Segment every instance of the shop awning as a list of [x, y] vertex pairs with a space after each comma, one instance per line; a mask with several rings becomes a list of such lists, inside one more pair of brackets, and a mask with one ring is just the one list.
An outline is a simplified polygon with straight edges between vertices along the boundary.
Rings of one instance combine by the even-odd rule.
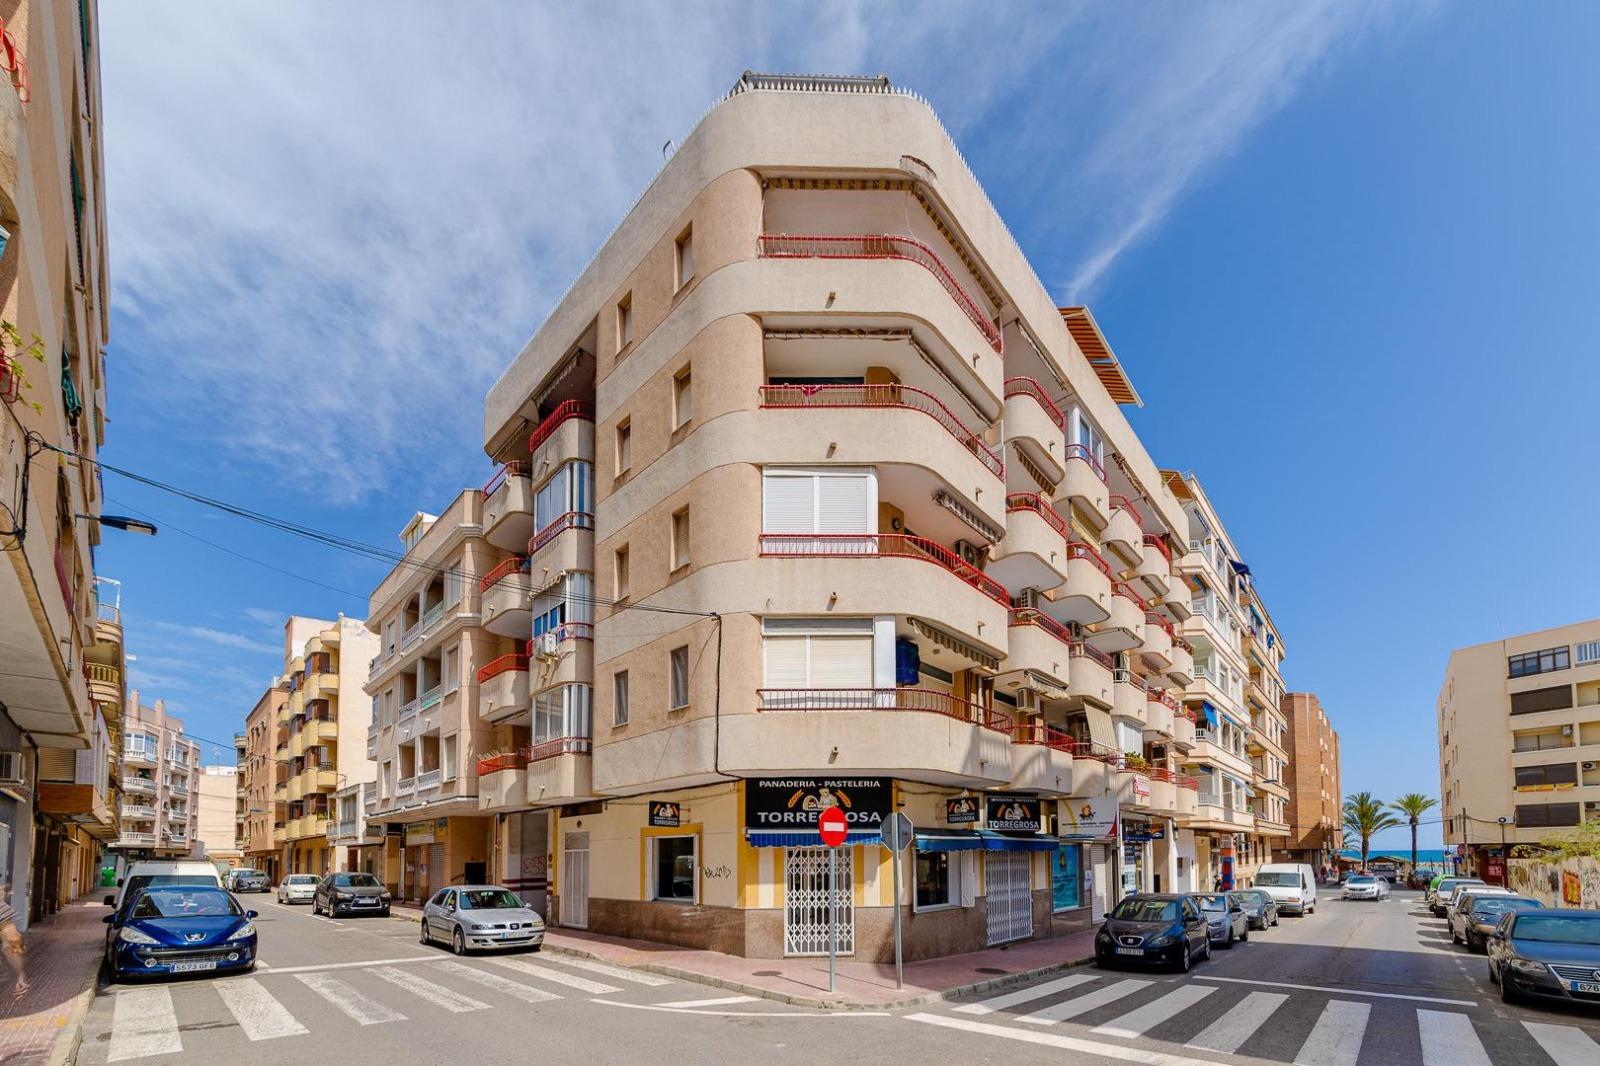
[[951, 651], [985, 669], [991, 671], [998, 669], [999, 663], [998, 657], [990, 653], [916, 617], [910, 617], [909, 621], [912, 627], [922, 636], [940, 647]]
[[[746, 829], [747, 842], [754, 847], [812, 847], [823, 846], [816, 830], [762, 830]], [[876, 831], [852, 831], [847, 834], [845, 846], [882, 844], [881, 835]]]
[[1012, 835], [984, 829], [939, 828], [917, 831], [914, 844], [919, 851], [942, 852], [975, 850], [998, 851], [1054, 851], [1059, 843], [1055, 837], [1036, 835]]
[[1201, 706], [1202, 713], [1209, 727], [1216, 728], [1219, 724], [1217, 709], [1208, 701], [1202, 701]]

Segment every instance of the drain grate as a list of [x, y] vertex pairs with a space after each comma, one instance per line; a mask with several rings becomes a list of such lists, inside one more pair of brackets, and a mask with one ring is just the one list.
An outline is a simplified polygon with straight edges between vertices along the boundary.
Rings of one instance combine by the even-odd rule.
[[976, 972], [988, 975], [1004, 975], [1010, 972], [1000, 968], [988, 967], [978, 967]]

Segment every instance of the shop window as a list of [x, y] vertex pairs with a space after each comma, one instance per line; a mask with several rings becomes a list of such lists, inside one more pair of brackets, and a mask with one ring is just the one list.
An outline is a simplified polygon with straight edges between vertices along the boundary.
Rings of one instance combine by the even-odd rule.
[[681, 903], [694, 903], [696, 899], [697, 838], [693, 836], [665, 836], [652, 838], [651, 900]]
[[929, 852], [918, 850], [916, 854], [916, 872], [914, 906], [915, 911], [935, 910], [959, 905], [961, 896], [959, 883], [960, 871], [959, 854], [950, 852]]

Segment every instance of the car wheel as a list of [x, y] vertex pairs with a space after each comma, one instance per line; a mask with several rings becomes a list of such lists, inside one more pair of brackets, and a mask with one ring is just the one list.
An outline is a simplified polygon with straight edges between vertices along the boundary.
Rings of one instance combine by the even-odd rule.
[[428, 945], [432, 942], [429, 934], [427, 921], [425, 917], [420, 921], [419, 932], [419, 944]]
[[1461, 944], [1461, 938], [1457, 935], [1453, 929], [1451, 931], [1451, 942], [1454, 944]]
[[1513, 1004], [1519, 1001], [1521, 997], [1518, 993], [1513, 990], [1508, 982], [1501, 980], [1500, 983], [1501, 998], [1504, 1003]]
[[455, 955], [460, 956], [465, 956], [468, 952], [464, 936], [459, 927], [454, 932], [452, 939], [452, 950]]
[[1204, 943], [1201, 955], [1202, 961], [1209, 961], [1212, 956], [1212, 947], [1208, 935]]
[[1488, 974], [1489, 980], [1492, 985], [1498, 985], [1500, 982], [1500, 976], [1493, 960], [1488, 961]]
[[1232, 949], [1235, 942], [1235, 938], [1233, 930], [1230, 925], [1227, 935], [1227, 938], [1223, 946], [1227, 949]]
[[528, 950], [532, 953], [536, 953], [541, 952], [542, 944], [535, 944], [530, 946]]
[[1243, 934], [1241, 934], [1240, 938], [1241, 942], [1248, 941], [1249, 937], [1249, 931], [1248, 926]]
[[1192, 967], [1192, 961], [1190, 948], [1187, 939], [1184, 939], [1180, 945], [1178, 966], [1177, 967], [1178, 971], [1182, 973], [1189, 973]]

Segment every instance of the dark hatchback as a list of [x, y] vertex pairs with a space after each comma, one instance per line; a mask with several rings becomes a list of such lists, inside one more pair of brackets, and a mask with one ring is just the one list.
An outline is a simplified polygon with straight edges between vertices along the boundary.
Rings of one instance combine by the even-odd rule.
[[1209, 959], [1211, 952], [1207, 921], [1192, 895], [1150, 894], [1124, 898], [1110, 913], [1095, 940], [1096, 963], [1104, 969], [1120, 965], [1169, 966], [1187, 972], [1195, 958]]
[[1600, 1007], [1600, 910], [1553, 909], [1509, 910], [1500, 920], [1487, 944], [1489, 978], [1501, 986], [1502, 998], [1510, 1003], [1524, 996], [1535, 996]]
[[312, 903], [314, 913], [337, 917], [342, 915], [367, 914], [386, 916], [390, 915], [391, 897], [384, 885], [373, 874], [358, 872], [340, 872], [326, 875], [316, 888]]
[[1245, 911], [1249, 929], [1265, 929], [1279, 924], [1279, 914], [1276, 901], [1264, 891], [1251, 889], [1249, 890], [1235, 890], [1227, 893], [1231, 903], [1237, 903]]
[[122, 907], [104, 919], [108, 926], [104, 956], [110, 980], [204, 972], [250, 971], [255, 965], [257, 934], [252, 921], [257, 912], [242, 909], [231, 894], [214, 885], [173, 885], [137, 890], [126, 898]]

